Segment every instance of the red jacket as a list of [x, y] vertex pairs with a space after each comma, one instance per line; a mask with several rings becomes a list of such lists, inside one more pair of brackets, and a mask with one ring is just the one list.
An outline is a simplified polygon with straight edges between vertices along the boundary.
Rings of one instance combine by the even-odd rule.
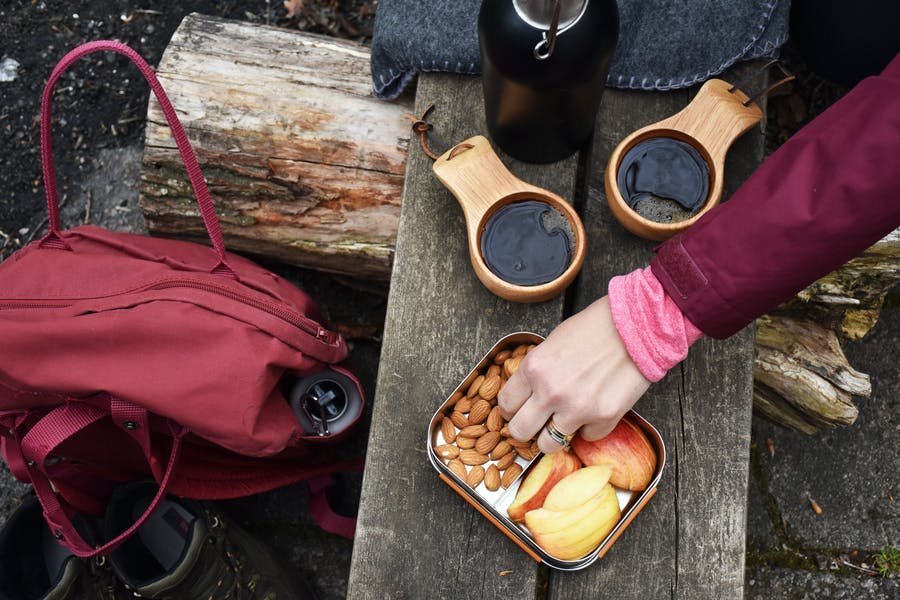
[[688, 319], [707, 335], [725, 339], [881, 239], [900, 224], [900, 53], [879, 76], [867, 78], [784, 144], [723, 204], [715, 208], [686, 231], [660, 245], [651, 263], [652, 271]]

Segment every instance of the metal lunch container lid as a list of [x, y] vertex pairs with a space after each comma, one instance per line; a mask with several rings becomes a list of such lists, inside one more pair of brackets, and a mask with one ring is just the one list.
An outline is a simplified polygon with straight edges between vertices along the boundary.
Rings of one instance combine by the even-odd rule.
[[[513, 0], [513, 4], [517, 13], [528, 24], [540, 30], [549, 30], [553, 19], [556, 0]], [[588, 4], [588, 0], [561, 0], [558, 30], [560, 33], [578, 21]]]

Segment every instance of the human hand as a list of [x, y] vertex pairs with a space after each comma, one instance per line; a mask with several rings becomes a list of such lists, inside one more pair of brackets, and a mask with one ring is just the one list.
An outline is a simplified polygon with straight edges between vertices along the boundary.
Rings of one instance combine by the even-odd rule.
[[608, 297], [603, 297], [563, 322], [549, 334], [547, 338], [528, 353], [517, 370], [499, 392], [498, 403], [502, 416], [509, 421], [510, 435], [516, 439], [528, 440], [541, 430], [538, 445], [543, 453], [552, 453], [562, 448], [547, 432], [545, 425], [552, 417], [555, 426], [562, 434], [574, 433], [581, 428], [581, 435], [587, 440], [595, 440], [605, 436], [648, 388], [651, 382], [642, 375], [630, 357], [613, 323]]

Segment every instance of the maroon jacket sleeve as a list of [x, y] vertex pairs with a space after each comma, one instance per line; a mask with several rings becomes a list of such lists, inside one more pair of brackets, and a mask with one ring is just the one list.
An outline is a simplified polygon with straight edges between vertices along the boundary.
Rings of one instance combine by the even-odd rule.
[[708, 213], [689, 229], [659, 246], [651, 263], [652, 271], [688, 319], [707, 335], [725, 339], [864, 250], [900, 225], [900, 53], [879, 76], [867, 78], [778, 149], [728, 200]]

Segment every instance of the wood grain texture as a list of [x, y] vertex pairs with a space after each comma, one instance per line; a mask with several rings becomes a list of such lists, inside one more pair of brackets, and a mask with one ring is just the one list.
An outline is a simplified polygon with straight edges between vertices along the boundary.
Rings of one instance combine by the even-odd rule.
[[[421, 151], [410, 152], [387, 313], [349, 587], [348, 598], [529, 598], [535, 594], [538, 565], [441, 481], [425, 455], [426, 430], [434, 412], [496, 340], [509, 333], [525, 329], [545, 336], [562, 317], [562, 297], [538, 304], [518, 304], [499, 299], [484, 288], [473, 273], [468, 256], [466, 231], [462, 211], [453, 196], [432, 174], [432, 162]], [[423, 74], [418, 81], [417, 112], [434, 103], [433, 119], [437, 132], [452, 145], [484, 130], [481, 84], [478, 78], [439, 74]], [[574, 195], [576, 159], [547, 166], [524, 165], [504, 158], [504, 162], [517, 177], [570, 199]]]
[[[352, 598], [486, 597], [536, 597], [539, 571], [533, 562], [437, 479], [423, 452], [427, 425], [435, 409], [497, 338], [523, 328], [546, 335], [564, 315], [562, 299], [534, 305], [513, 304], [494, 297], [479, 284], [468, 263], [464, 219], [453, 198], [432, 176], [430, 160], [415, 152], [409, 160], [396, 255], [348, 596]], [[603, 560], [576, 573], [549, 572], [549, 595], [560, 598], [596, 597], [599, 589], [608, 597], [730, 598], [742, 595], [752, 369], [752, 330], [747, 330], [724, 342], [701, 340], [683, 366], [672, 371], [636, 408], [661, 430], [671, 453], [660, 491]], [[576, 311], [606, 292], [608, 278], [648, 263], [652, 245], [625, 232], [612, 217], [602, 197], [602, 170], [593, 165], [597, 157], [606, 157], [623, 134], [685, 106], [689, 93], [652, 94], [608, 91], [599, 120], [599, 128], [589, 166], [593, 171], [583, 213], [588, 232], [588, 257], [572, 295]], [[435, 126], [451, 143], [476, 133], [483, 119], [478, 79], [446, 75], [424, 75], [419, 83], [417, 110], [436, 103]], [[547, 167], [509, 165], [519, 177], [569, 198], [575, 198], [575, 160]], [[761, 156], [761, 135], [735, 146], [737, 156], [727, 162], [728, 185], [732, 188], [750, 172]]]
[[[659, 428], [669, 455], [658, 493], [598, 564], [577, 573], [550, 573], [550, 597], [563, 599], [597, 597], [599, 589], [608, 598], [669, 598], [698, 599], [741, 598], [743, 593], [745, 531], [752, 386], [753, 336], [752, 327], [725, 341], [703, 339], [692, 347], [689, 358], [657, 384], [636, 404], [635, 410]], [[688, 103], [694, 90], [658, 94], [613, 90], [605, 91], [590, 163], [593, 168], [584, 215], [590, 246], [572, 308], [579, 310], [605, 293], [609, 279], [649, 264], [654, 244], [624, 231], [609, 210], [603, 190], [603, 174], [608, 156], [618, 142], [634, 130], [675, 113]], [[725, 191], [734, 190], [762, 159], [762, 132], [755, 129], [735, 143], [725, 163]], [[740, 78], [733, 72], [725, 77]]]
[[[190, 14], [179, 26], [161, 60], [157, 75], [166, 88], [197, 154], [215, 202], [228, 248], [311, 268], [385, 280], [389, 277], [396, 233], [409, 137], [409, 122], [403, 116], [412, 110], [409, 98], [388, 104], [372, 95], [368, 49], [355, 43], [277, 28]], [[177, 150], [155, 98], [150, 101], [141, 179], [141, 207], [150, 232], [157, 234], [205, 241], [205, 233]]]

